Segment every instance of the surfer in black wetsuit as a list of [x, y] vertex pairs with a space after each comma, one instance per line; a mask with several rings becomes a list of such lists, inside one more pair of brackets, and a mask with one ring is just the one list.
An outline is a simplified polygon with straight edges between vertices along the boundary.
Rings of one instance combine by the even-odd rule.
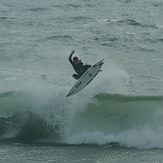
[[79, 57], [73, 57], [73, 61], [72, 59], [72, 56], [75, 52], [75, 50], [73, 50], [70, 55], [69, 58], [69, 60], [77, 74], [73, 74], [72, 76], [76, 79], [78, 80], [87, 70], [87, 69], [91, 67], [91, 65], [83, 65], [83, 63], [81, 62], [82, 61], [77, 58]]

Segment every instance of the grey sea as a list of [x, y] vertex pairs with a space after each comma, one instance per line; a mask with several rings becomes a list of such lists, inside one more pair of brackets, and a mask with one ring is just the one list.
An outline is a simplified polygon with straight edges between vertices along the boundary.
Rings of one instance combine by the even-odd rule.
[[[163, 16], [163, 0], [48, 0], [0, 0], [0, 120], [0, 163], [120, 163], [163, 163]], [[74, 55], [80, 58], [84, 64], [93, 64], [105, 57], [103, 69], [87, 87], [77, 94], [70, 97], [66, 97], [67, 93], [76, 82], [71, 75], [75, 72], [68, 60], [71, 50], [76, 50]]]

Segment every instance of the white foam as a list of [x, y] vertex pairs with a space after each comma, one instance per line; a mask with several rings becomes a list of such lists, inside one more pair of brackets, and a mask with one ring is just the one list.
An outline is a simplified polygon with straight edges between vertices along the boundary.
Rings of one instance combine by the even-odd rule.
[[129, 147], [133, 147], [145, 149], [158, 148], [163, 148], [163, 141], [162, 136], [163, 138], [163, 133], [161, 132], [156, 132], [150, 128], [148, 127], [142, 127], [140, 130], [134, 129], [127, 130], [121, 133], [117, 134], [107, 134], [101, 131], [89, 132], [85, 132], [78, 134], [70, 135], [64, 139], [64, 142], [70, 144], [89, 144], [106, 145], [110, 143], [117, 143], [123, 146]]

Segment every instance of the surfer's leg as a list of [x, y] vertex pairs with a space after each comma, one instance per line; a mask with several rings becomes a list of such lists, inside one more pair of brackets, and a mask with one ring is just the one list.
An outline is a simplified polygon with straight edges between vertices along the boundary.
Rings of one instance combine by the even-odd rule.
[[71, 75], [77, 80], [81, 77], [80, 76], [76, 74]]
[[84, 67], [88, 68], [87, 69], [91, 67], [91, 65], [85, 65]]
[[87, 71], [91, 66], [92, 65], [84, 65], [84, 70]]

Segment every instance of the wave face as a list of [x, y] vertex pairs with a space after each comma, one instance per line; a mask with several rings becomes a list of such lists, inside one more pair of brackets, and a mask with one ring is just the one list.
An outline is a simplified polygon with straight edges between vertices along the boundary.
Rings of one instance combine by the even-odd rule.
[[163, 148], [163, 96], [129, 96], [117, 94], [100, 94], [90, 99], [85, 103], [80, 97], [76, 97], [70, 100], [66, 98], [55, 97], [46, 93], [44, 89], [44, 94], [40, 96], [40, 91], [35, 94], [31, 94], [27, 92], [7, 92], [0, 95], [0, 138], [1, 142], [37, 143], [36, 142], [67, 144], [91, 144], [106, 145], [115, 143], [123, 146], [143, 148]]
[[78, 115], [76, 119], [83, 129], [84, 133], [80, 130], [78, 135], [83, 135], [76, 140], [80, 142], [82, 141], [96, 143], [101, 144], [110, 142], [119, 143], [122, 145], [134, 147], [162, 147], [163, 143], [162, 138], [163, 134], [163, 130], [162, 128], [163, 124], [162, 120], [163, 116], [162, 106], [163, 107], [163, 96], [136, 96], [114, 95], [104, 94], [96, 96], [97, 102], [96, 104], [89, 104], [87, 109], [83, 112]]

